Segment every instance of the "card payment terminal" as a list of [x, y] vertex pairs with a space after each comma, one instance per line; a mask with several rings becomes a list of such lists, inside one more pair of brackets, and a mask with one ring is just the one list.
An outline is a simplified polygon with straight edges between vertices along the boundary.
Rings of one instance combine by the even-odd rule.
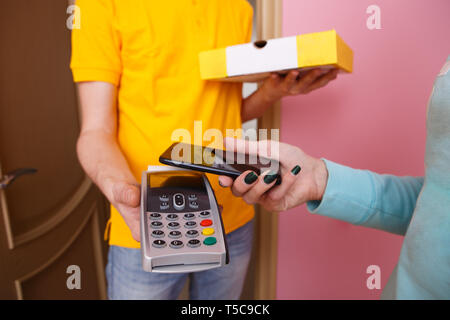
[[141, 193], [141, 245], [143, 269], [150, 272], [173, 273], [202, 271], [223, 266], [229, 262], [228, 250], [220, 212], [213, 190], [205, 174], [185, 169], [166, 166], [149, 166], [142, 176]]

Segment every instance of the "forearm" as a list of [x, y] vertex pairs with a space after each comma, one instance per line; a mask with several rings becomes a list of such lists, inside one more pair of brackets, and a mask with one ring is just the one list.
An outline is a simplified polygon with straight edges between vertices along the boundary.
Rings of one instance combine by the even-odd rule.
[[83, 168], [87, 174], [101, 190], [107, 198], [121, 214], [129, 228], [134, 239], [140, 241], [139, 205], [140, 201], [140, 190], [125, 158], [117, 142], [118, 123], [117, 118], [117, 87], [109, 82], [81, 82], [77, 84], [80, 100], [82, 124], [81, 132], [77, 144], [77, 154]]
[[276, 100], [265, 98], [261, 90], [257, 90], [252, 94], [248, 97], [243, 100], [241, 111], [241, 116], [242, 122], [245, 122], [257, 118], [261, 117], [267, 109], [271, 107], [276, 101]]
[[77, 149], [78, 157], [83, 168], [87, 174], [101, 190], [110, 201], [113, 201], [112, 186], [116, 181], [123, 181], [132, 184], [137, 183], [122, 152], [119, 147], [115, 138], [110, 134], [101, 130], [94, 130], [81, 133], [77, 144]]
[[308, 209], [312, 212], [346, 221], [358, 225], [379, 229], [398, 234], [404, 234], [410, 222], [416, 203], [419, 194], [423, 184], [423, 178], [407, 177], [398, 177], [390, 175], [381, 175], [365, 170], [357, 170], [326, 161], [329, 175], [327, 185], [321, 202], [313, 201], [308, 203]]

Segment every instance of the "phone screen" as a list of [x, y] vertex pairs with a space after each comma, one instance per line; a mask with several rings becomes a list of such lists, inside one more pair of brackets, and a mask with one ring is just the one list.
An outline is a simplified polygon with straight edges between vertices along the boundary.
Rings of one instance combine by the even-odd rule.
[[247, 170], [251, 170], [255, 172], [259, 175], [270, 169], [275, 172], [279, 172], [279, 162], [275, 160], [264, 157], [228, 151], [183, 143], [174, 143], [160, 156], [160, 162], [171, 165], [218, 174], [236, 177]]

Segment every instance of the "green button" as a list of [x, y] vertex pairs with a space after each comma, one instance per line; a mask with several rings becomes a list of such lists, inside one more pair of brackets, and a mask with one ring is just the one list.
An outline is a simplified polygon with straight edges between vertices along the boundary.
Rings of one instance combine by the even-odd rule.
[[215, 237], [209, 237], [205, 239], [204, 242], [205, 245], [212, 245], [216, 244], [217, 241]]

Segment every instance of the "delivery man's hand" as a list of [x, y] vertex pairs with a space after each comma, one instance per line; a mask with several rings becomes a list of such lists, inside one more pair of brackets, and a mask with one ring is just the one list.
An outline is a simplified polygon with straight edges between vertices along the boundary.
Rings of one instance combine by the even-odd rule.
[[274, 72], [270, 77], [265, 80], [260, 89], [265, 98], [269, 101], [275, 101], [285, 96], [305, 94], [325, 86], [332, 80], [336, 79], [338, 73], [338, 69], [332, 69], [324, 73], [321, 69], [313, 69], [301, 76], [298, 70], [291, 71], [284, 77]]
[[312, 157], [306, 154], [300, 149], [294, 146], [274, 141], [247, 141], [238, 139], [226, 138], [225, 145], [227, 150], [254, 154], [256, 153], [267, 158], [268, 150], [279, 150], [279, 157], [282, 182], [279, 186], [274, 186], [276, 180], [266, 178], [271, 174], [267, 172], [259, 177], [253, 171], [246, 171], [233, 181], [230, 177], [220, 176], [219, 181], [220, 185], [224, 187], [230, 187], [234, 195], [240, 197], [249, 204], [254, 204], [258, 203], [270, 211], [283, 211], [312, 200], [321, 200], [327, 184], [328, 174], [325, 164], [322, 160]]
[[138, 186], [124, 182], [115, 182], [112, 186], [112, 192], [113, 196], [112, 203], [115, 208], [120, 212], [125, 222], [129, 228], [133, 237], [136, 241], [140, 242], [140, 190], [139, 186]]
[[274, 73], [262, 83], [258, 90], [243, 100], [241, 111], [241, 118], [243, 122], [256, 118], [261, 117], [267, 109], [271, 107], [277, 101], [283, 97], [301, 94], [305, 94], [325, 86], [331, 81], [337, 78], [338, 69], [332, 69], [324, 73], [321, 69], [313, 69], [302, 75], [301, 76], [299, 71], [297, 70], [290, 71], [287, 75], [284, 76]]
[[119, 212], [128, 226], [134, 239], [140, 241], [139, 213], [140, 197], [140, 189], [137, 185], [136, 180], [120, 147], [117, 140], [118, 135], [117, 128], [117, 87], [110, 83], [104, 82], [81, 82], [77, 84], [81, 108], [82, 122], [81, 132], [77, 142], [77, 154], [83, 169], [101, 190], [106, 197]]

